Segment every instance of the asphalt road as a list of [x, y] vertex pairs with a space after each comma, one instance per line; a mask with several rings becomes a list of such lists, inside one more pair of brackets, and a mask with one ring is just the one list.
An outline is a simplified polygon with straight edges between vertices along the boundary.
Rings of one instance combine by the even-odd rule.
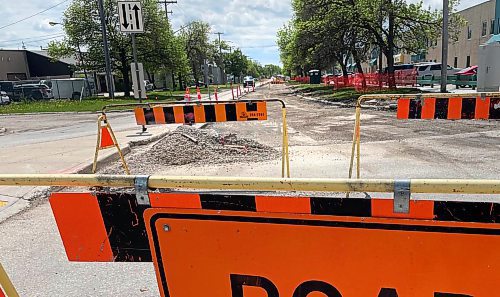
[[[397, 121], [393, 112], [364, 110], [362, 120], [362, 177], [373, 178], [477, 178], [500, 179], [498, 156], [500, 133], [500, 121]], [[22, 296], [158, 296], [153, 264], [117, 263], [68, 263], [49, 205], [45, 202], [41, 205], [0, 224], [0, 262], [4, 265]], [[284, 86], [272, 86], [271, 90], [264, 87], [251, 98], [279, 97], [287, 102], [290, 143], [292, 177], [347, 177], [355, 112], [351, 109], [342, 109], [293, 96]], [[281, 160], [267, 162], [197, 166], [182, 166], [158, 169], [158, 173], [175, 175], [258, 176], [279, 177], [281, 172]], [[279, 149], [281, 144], [280, 132], [281, 126], [279, 106], [270, 107], [270, 120], [265, 122], [232, 123], [214, 124], [210, 127], [222, 133], [235, 133], [240, 137], [248, 137]], [[58, 122], [51, 124], [26, 122], [17, 126], [20, 132], [25, 127], [39, 127], [37, 131], [45, 131], [49, 126], [54, 130], [52, 138], [67, 129], [65, 121], [46, 118], [47, 122]], [[29, 130], [22, 132], [34, 135], [36, 131]], [[117, 118], [115, 126], [119, 127], [121, 120]], [[89, 119], [89, 127], [95, 124]], [[26, 142], [34, 141], [26, 137]]]

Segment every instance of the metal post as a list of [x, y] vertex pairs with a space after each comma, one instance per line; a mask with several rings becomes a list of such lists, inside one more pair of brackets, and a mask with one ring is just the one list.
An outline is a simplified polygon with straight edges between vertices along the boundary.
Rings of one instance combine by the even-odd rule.
[[103, 40], [103, 44], [105, 60], [106, 68], [106, 75], [108, 83], [108, 90], [111, 99], [114, 99], [115, 95], [114, 93], [113, 78], [111, 67], [111, 65], [107, 35], [106, 22], [104, 12], [103, 0], [98, 0], [98, 5], [99, 13], [101, 21]]
[[137, 52], [135, 35], [133, 32], [131, 35], [132, 39], [133, 57], [136, 70], [135, 73], [137, 80], [137, 86], [134, 86], [137, 88], [139, 97], [139, 102], [142, 103], [142, 91], [140, 79], [140, 72], [138, 63]]
[[443, 0], [443, 20], [442, 43], [442, 56], [441, 61], [442, 59], [441, 80], [441, 92], [446, 94], [447, 90], [447, 69], [448, 53], [449, 31], [448, 33], [449, 13], [449, 0]]

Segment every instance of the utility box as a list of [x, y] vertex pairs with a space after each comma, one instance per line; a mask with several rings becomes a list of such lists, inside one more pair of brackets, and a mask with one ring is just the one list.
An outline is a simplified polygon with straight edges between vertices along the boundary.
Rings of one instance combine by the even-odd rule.
[[495, 35], [485, 44], [480, 46], [478, 54], [479, 58], [477, 84], [478, 84], [477, 91], [480, 92], [498, 92], [500, 88], [500, 35]]
[[310, 84], [321, 84], [321, 74], [320, 70], [310, 70], [309, 72], [310, 80]]

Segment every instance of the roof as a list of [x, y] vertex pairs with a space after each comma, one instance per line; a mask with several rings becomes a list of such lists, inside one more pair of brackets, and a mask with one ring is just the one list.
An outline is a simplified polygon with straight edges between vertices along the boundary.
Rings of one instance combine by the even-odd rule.
[[486, 44], [490, 44], [498, 42], [500, 42], [500, 34], [499, 34], [492, 36], [486, 43]]
[[[50, 57], [47, 50], [35, 50], [15, 49], [0, 49], [0, 53], [1, 51], [10, 52], [27, 52], [35, 54], [52, 59], [54, 58]], [[75, 57], [65, 57], [67, 58], [56, 59], [60, 62], [70, 65], [77, 65], [77, 61]]]

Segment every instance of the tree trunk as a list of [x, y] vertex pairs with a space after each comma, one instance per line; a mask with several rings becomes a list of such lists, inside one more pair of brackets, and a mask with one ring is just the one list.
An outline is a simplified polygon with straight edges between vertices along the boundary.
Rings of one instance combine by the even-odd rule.
[[396, 84], [394, 70], [394, 59], [395, 45], [394, 41], [395, 35], [395, 17], [391, 9], [389, 9], [388, 26], [388, 30], [387, 43], [388, 47], [386, 53], [388, 68], [388, 81], [390, 89], [396, 89]]
[[180, 90], [186, 89], [183, 87], [183, 85], [182, 76], [180, 72], [178, 75], [179, 82], [179, 86]]
[[366, 85], [366, 80], [363, 69], [362, 70], [361, 60], [356, 49], [353, 48], [352, 52], [358, 73], [357, 76], [358, 74], [361, 78], [362, 89], [365, 90], [366, 90], [367, 84]]
[[121, 49], [120, 50], [120, 57], [121, 67], [119, 67], [120, 71], [122, 74], [124, 81], [124, 85], [125, 97], [130, 97], [131, 85], [129, 73], [129, 65], [128, 67], [126, 52], [124, 48], [123, 48]]

